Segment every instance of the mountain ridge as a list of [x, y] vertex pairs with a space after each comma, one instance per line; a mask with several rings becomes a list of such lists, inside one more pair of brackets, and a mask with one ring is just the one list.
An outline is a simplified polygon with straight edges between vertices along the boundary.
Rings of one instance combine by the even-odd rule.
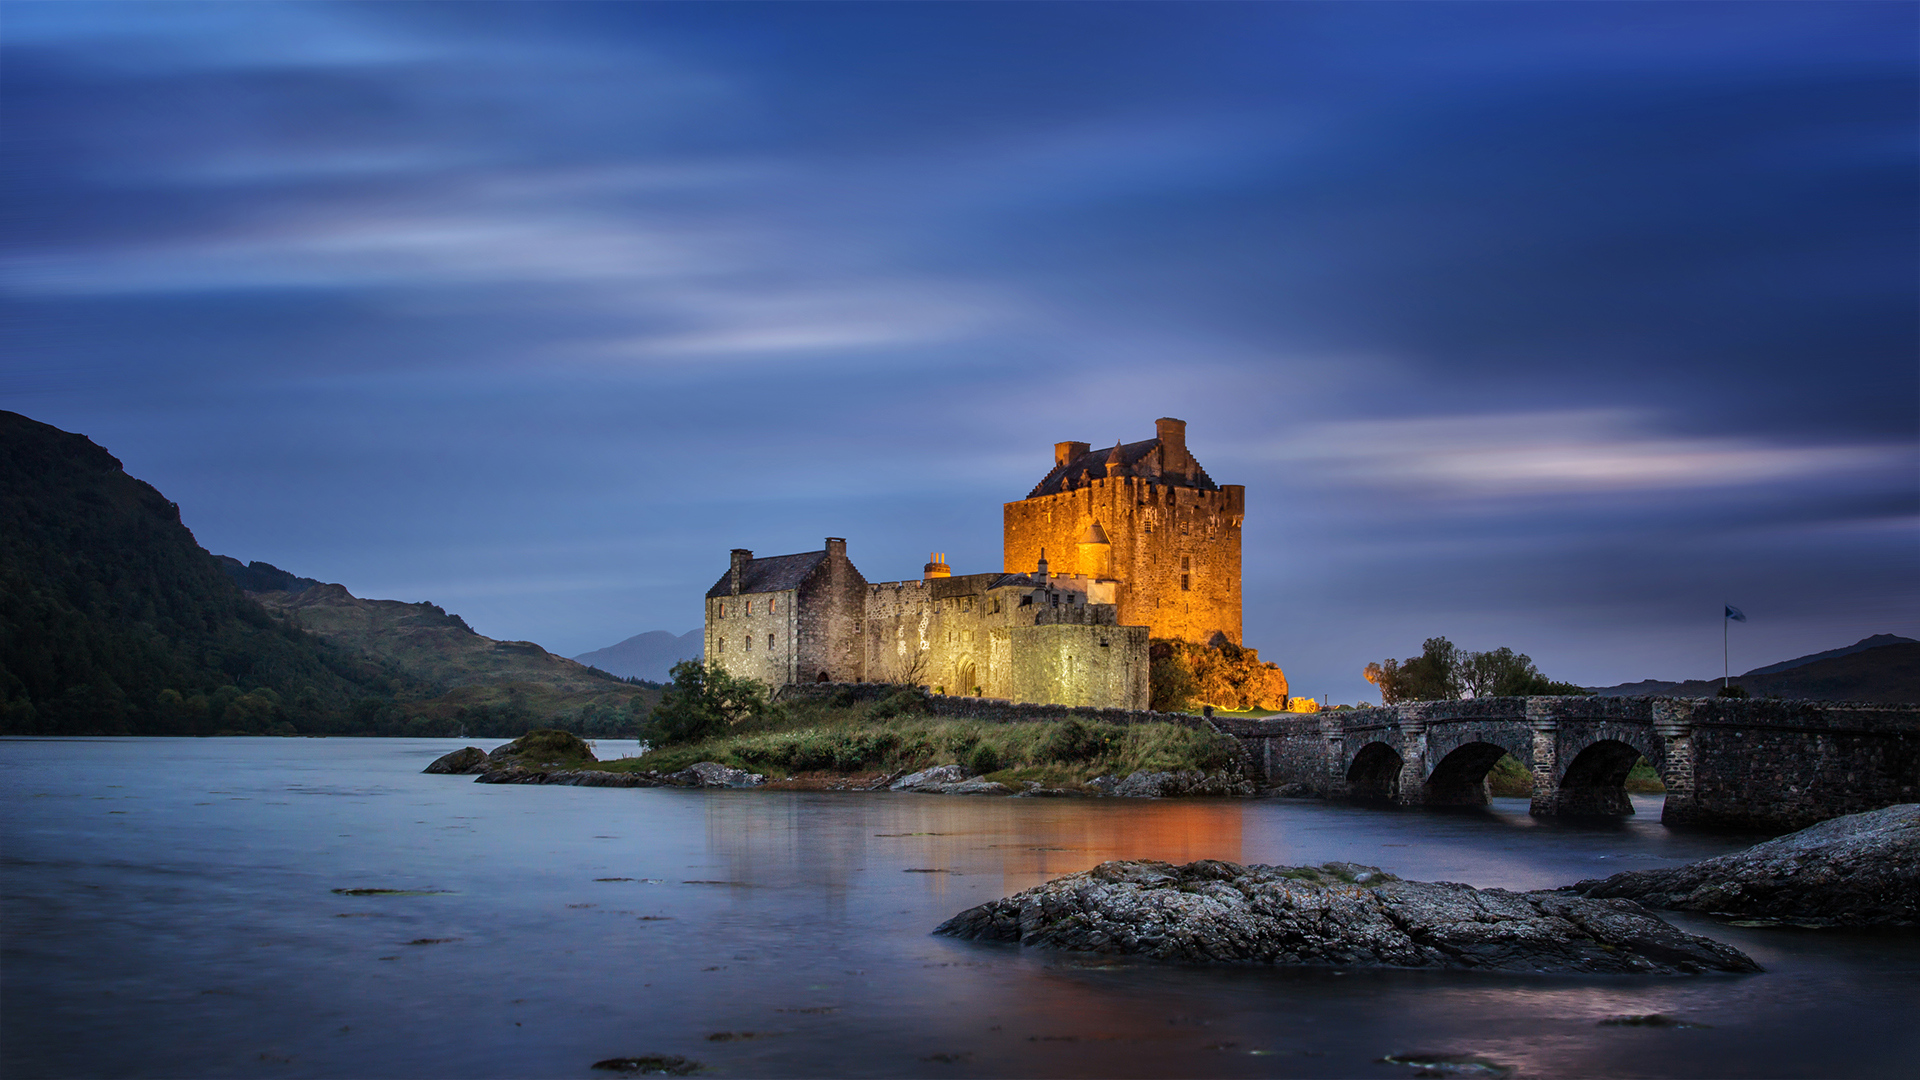
[[698, 628], [681, 635], [675, 635], [668, 631], [654, 630], [635, 635], [611, 646], [574, 656], [575, 661], [594, 666], [620, 676], [639, 678], [655, 682], [669, 682], [671, 666], [683, 660], [701, 660], [704, 654], [704, 629]]
[[[1891, 635], [1875, 635], [1853, 646], [1763, 666], [1729, 680], [1755, 696], [1816, 700], [1897, 703], [1920, 701], [1920, 642]], [[1721, 690], [1721, 678], [1674, 681], [1649, 680], [1588, 689], [1600, 696], [1630, 696], [1713, 697]], [[1889, 638], [1893, 642], [1873, 645], [1866, 643]]]

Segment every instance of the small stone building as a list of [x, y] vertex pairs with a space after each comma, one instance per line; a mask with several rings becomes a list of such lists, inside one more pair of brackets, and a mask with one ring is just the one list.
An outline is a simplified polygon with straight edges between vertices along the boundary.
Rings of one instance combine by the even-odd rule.
[[733, 549], [729, 571], [707, 592], [704, 649], [706, 659], [720, 662], [731, 674], [754, 678], [776, 687], [801, 681], [860, 681], [863, 671], [860, 642], [867, 583], [847, 558], [845, 539], [829, 537], [823, 550], [756, 559], [749, 549]]
[[732, 672], [774, 685], [830, 681], [912, 682], [955, 695], [975, 695], [1021, 702], [1140, 709], [1148, 705], [1148, 638], [1169, 637], [1204, 643], [1241, 641], [1240, 541], [1245, 489], [1217, 485], [1186, 449], [1184, 421], [1162, 417], [1155, 438], [1096, 452], [1080, 441], [1056, 444], [1054, 467], [1023, 501], [1006, 504], [1003, 572], [956, 576], [936, 553], [920, 580], [868, 584], [846, 556], [845, 540], [829, 537], [824, 550], [758, 559], [745, 549], [734, 550], [730, 569], [707, 594], [706, 657]]

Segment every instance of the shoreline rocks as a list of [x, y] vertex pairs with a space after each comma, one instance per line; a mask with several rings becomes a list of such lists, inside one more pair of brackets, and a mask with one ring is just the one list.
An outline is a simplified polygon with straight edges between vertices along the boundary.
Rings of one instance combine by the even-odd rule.
[[[475, 775], [478, 782], [496, 784], [553, 784], [601, 787], [648, 787], [665, 786], [741, 788], [767, 786], [766, 776], [710, 762], [701, 762], [675, 773], [613, 773], [592, 769], [564, 768], [566, 764], [596, 760], [586, 745], [565, 732], [535, 732], [488, 752], [469, 746], [440, 757], [422, 771], [434, 774]], [[816, 778], [806, 788], [824, 790], [885, 790], [927, 794], [1044, 797], [1253, 797], [1261, 793], [1252, 782], [1235, 774], [1189, 771], [1137, 771], [1125, 777], [1101, 776], [1080, 787], [1045, 787], [1034, 781], [1013, 784], [983, 779], [958, 763], [927, 768], [885, 783], [884, 776], [870, 782], [833, 784]], [[800, 786], [777, 780], [774, 787]], [[558, 745], [560, 735], [573, 744]]]
[[1753, 960], [1730, 946], [1681, 931], [1629, 900], [1584, 898], [1561, 890], [1520, 893], [1457, 884], [1404, 881], [1373, 867], [1333, 862], [1318, 868], [1248, 865], [1204, 859], [1184, 866], [1152, 861], [1113, 861], [959, 913], [934, 930], [936, 934], [972, 940], [1015, 942], [1028, 947], [1140, 956], [1158, 960], [1206, 963], [1489, 970], [1513, 972], [1651, 974], [1747, 973], [1762, 970]]
[[1869, 812], [1836, 818], [1741, 851], [1673, 868], [1632, 871], [1576, 884], [1571, 889], [1588, 898], [1626, 898], [1649, 907], [1834, 926], [1920, 926], [1920, 804], [1901, 804]]
[[458, 775], [485, 772], [488, 762], [488, 753], [477, 747], [469, 746], [439, 757], [422, 771], [429, 774], [451, 774]]

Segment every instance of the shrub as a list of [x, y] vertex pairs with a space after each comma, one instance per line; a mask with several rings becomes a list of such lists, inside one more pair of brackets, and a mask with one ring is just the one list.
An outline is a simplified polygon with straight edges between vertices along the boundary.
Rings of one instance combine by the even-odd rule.
[[871, 704], [864, 714], [869, 721], [882, 721], [901, 716], [930, 712], [930, 705], [924, 693], [916, 688], [909, 688], [900, 690]]
[[642, 734], [648, 741], [661, 745], [692, 742], [725, 734], [728, 728], [745, 721], [773, 719], [780, 711], [769, 702], [767, 686], [753, 679], [733, 676], [719, 665], [686, 660], [672, 667], [673, 684], [664, 691]]
[[1076, 718], [1070, 718], [1053, 728], [1039, 748], [1039, 755], [1044, 760], [1067, 764], [1090, 761], [1106, 755], [1117, 733], [1111, 725], [1086, 725]]
[[973, 747], [966, 760], [967, 767], [976, 774], [982, 775], [999, 771], [1004, 766], [996, 749], [990, 743], [979, 743]]

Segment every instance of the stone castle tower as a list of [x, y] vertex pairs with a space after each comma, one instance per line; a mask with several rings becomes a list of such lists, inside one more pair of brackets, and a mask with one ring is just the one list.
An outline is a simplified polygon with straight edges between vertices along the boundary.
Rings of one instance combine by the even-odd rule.
[[1244, 514], [1244, 486], [1216, 484], [1186, 448], [1184, 420], [1161, 418], [1154, 439], [1094, 450], [1085, 442], [1056, 443], [1054, 467], [1024, 499], [1004, 505], [1004, 570], [1009, 573], [1032, 572], [1045, 558], [1053, 573], [1082, 574], [1092, 582], [1111, 582], [1120, 625], [1148, 626], [1151, 635], [1200, 643], [1242, 642], [1241, 533]]

